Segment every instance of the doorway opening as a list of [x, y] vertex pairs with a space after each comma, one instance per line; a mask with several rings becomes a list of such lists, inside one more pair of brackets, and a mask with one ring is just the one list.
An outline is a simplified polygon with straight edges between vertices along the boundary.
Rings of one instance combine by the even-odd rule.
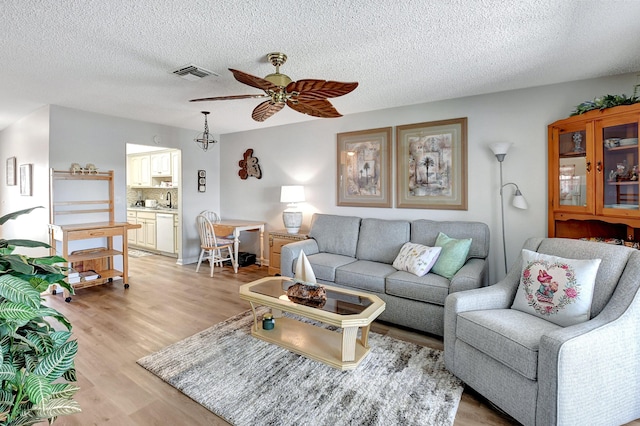
[[132, 224], [139, 224], [140, 228], [130, 230], [128, 236], [128, 245], [132, 253], [139, 252], [146, 252], [181, 259], [182, 243], [182, 222], [181, 218], [182, 208], [182, 196], [181, 149], [166, 147], [141, 145], [126, 143], [127, 221]]

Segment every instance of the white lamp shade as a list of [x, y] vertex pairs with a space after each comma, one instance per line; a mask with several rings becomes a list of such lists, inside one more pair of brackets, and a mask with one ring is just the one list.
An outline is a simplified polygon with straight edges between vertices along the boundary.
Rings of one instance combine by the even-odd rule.
[[493, 151], [494, 155], [506, 155], [508, 151], [512, 145], [512, 143], [508, 142], [496, 142], [498, 143], [494, 143], [490, 146], [492, 151]]
[[528, 204], [526, 200], [518, 188], [515, 193], [512, 203], [513, 206], [519, 209], [524, 209], [524, 210], [528, 209]]
[[301, 185], [286, 185], [281, 187], [281, 193], [280, 202], [285, 203], [294, 203], [301, 202], [305, 201], [304, 187]]

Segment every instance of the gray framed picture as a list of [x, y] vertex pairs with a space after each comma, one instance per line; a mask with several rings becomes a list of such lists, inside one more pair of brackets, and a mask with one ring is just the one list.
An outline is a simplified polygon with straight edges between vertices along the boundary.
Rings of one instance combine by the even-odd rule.
[[9, 186], [15, 186], [16, 184], [16, 157], [9, 157], [6, 162], [6, 184]]
[[20, 195], [27, 196], [32, 196], [32, 164], [21, 164], [20, 167]]

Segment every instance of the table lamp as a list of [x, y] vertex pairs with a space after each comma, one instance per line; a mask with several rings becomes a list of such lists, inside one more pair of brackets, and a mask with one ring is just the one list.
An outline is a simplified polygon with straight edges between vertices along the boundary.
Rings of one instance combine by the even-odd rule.
[[298, 208], [297, 203], [305, 201], [304, 188], [302, 185], [285, 185], [281, 187], [281, 196], [280, 201], [283, 203], [288, 203], [287, 209], [283, 210], [283, 219], [284, 225], [288, 233], [293, 234], [298, 233], [302, 224], [303, 216], [302, 212]]

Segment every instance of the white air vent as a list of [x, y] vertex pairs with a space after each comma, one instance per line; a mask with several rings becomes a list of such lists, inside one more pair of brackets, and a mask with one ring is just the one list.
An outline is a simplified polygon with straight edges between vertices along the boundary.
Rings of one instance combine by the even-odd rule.
[[206, 77], [210, 75], [219, 76], [219, 75], [213, 72], [200, 67], [193, 64], [188, 64], [177, 69], [171, 72], [174, 74], [184, 79], [192, 81], [196, 81], [202, 78]]

